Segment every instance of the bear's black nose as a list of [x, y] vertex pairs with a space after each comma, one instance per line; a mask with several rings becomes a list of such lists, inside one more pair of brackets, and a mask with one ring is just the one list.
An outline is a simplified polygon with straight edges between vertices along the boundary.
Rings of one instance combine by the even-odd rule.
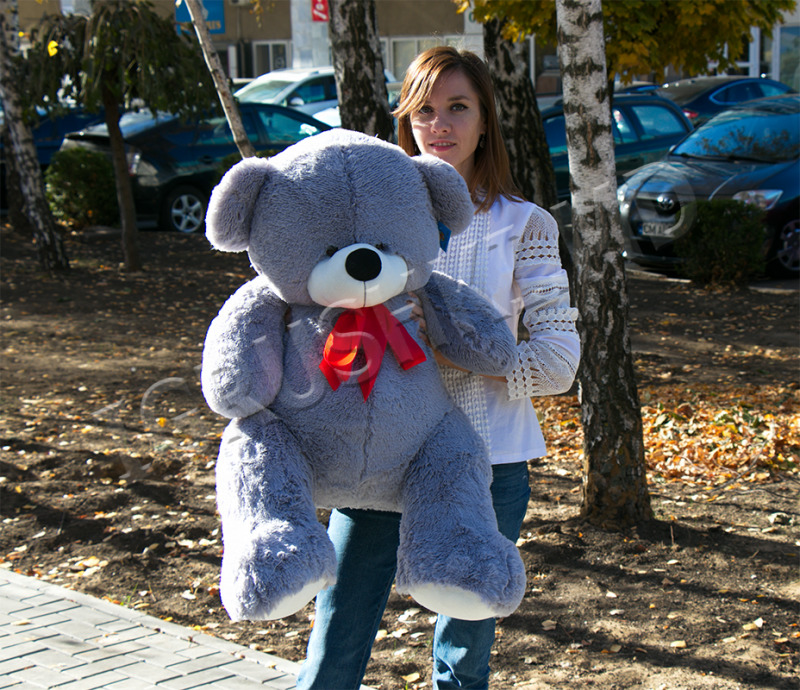
[[362, 247], [355, 250], [347, 256], [345, 263], [345, 269], [350, 276], [357, 280], [366, 282], [375, 278], [380, 274], [382, 267], [381, 259], [376, 251]]

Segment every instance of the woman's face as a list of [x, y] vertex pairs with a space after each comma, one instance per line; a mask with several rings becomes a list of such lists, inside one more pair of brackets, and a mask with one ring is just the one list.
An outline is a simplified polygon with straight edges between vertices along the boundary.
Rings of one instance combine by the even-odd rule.
[[486, 130], [478, 95], [468, 77], [458, 68], [441, 75], [435, 83], [429, 98], [419, 111], [409, 116], [414, 139], [420, 152], [433, 155], [453, 165], [468, 183], [474, 169], [474, 156], [480, 137]]

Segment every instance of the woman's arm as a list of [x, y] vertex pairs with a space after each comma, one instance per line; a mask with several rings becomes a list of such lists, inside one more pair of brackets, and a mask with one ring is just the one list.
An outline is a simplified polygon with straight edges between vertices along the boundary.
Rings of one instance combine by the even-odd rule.
[[558, 227], [551, 215], [537, 208], [530, 216], [518, 244], [515, 257], [514, 278], [520, 290], [524, 306], [523, 322], [529, 333], [528, 340], [519, 343], [517, 348], [518, 362], [507, 378], [510, 399], [564, 393], [572, 386], [577, 370], [580, 354], [580, 344], [576, 326], [578, 310], [570, 306], [569, 287], [566, 273], [561, 265], [558, 249]]

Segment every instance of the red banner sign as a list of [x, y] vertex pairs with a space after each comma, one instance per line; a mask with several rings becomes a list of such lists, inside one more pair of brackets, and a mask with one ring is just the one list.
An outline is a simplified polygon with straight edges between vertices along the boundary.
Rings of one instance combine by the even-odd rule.
[[312, 21], [326, 22], [329, 21], [329, 11], [328, 0], [311, 0], [311, 9]]

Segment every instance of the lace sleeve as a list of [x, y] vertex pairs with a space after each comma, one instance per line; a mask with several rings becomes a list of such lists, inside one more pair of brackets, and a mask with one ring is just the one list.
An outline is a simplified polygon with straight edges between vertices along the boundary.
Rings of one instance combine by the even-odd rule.
[[523, 322], [530, 337], [517, 345], [518, 362], [508, 379], [508, 394], [511, 399], [558, 394], [566, 391], [571, 387], [577, 370], [580, 348], [576, 325], [578, 310], [570, 306], [568, 277], [561, 266], [558, 249], [558, 229], [555, 220], [548, 214], [537, 207], [529, 218], [516, 249], [514, 278], [520, 290], [524, 306]]

